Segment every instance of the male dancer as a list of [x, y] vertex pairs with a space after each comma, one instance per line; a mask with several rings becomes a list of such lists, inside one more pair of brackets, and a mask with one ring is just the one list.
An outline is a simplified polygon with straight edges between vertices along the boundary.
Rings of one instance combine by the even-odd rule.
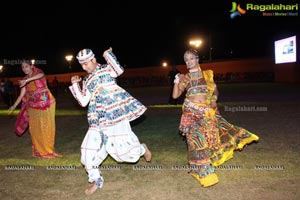
[[140, 156], [144, 156], [147, 162], [151, 162], [151, 153], [145, 144], [140, 144], [139, 140], [131, 129], [130, 121], [134, 120], [143, 114], [146, 110], [145, 106], [117, 84], [115, 78], [123, 73], [124, 69], [120, 65], [112, 51], [112, 47], [103, 53], [103, 57], [107, 60], [107, 64], [99, 64], [96, 60], [94, 53], [89, 49], [84, 49], [79, 52], [76, 57], [84, 70], [88, 73], [83, 80], [81, 88], [79, 83], [82, 79], [78, 76], [71, 77], [72, 86], [69, 87], [74, 97], [82, 107], [88, 106], [87, 119], [88, 117], [89, 128], [83, 141], [81, 147], [81, 161], [84, 165], [88, 175], [88, 181], [93, 185], [84, 191], [87, 194], [93, 194], [98, 188], [102, 188], [104, 180], [98, 167], [108, 155], [112, 156], [117, 162], [127, 162], [134, 163], [138, 161]]

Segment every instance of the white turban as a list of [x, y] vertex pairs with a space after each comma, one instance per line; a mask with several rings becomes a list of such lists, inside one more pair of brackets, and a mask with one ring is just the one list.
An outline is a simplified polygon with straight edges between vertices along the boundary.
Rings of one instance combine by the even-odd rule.
[[76, 57], [78, 59], [79, 63], [84, 63], [88, 61], [89, 61], [95, 57], [95, 56], [91, 49], [83, 49], [80, 51], [79, 52]]

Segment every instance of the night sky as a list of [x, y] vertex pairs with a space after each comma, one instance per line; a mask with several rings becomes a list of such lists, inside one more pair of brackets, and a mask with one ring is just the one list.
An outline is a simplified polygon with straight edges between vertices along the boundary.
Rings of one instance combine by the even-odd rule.
[[[209, 47], [213, 47], [212, 54], [212, 60], [239, 59], [257, 57], [272, 57], [274, 53], [274, 40], [295, 35], [299, 36], [299, 16], [271, 17], [265, 17], [258, 11], [249, 11], [245, 14], [232, 19], [230, 17], [230, 11], [232, 7], [232, 1], [210, 1], [210, 3], [203, 3], [203, 1], [183, 1], [179, 3], [171, 2], [167, 4], [162, 1], [115, 1], [96, 5], [85, 0], [80, 4], [73, 1], [70, 5], [66, 3], [53, 4], [41, 2], [37, 4], [31, 4], [27, 2], [22, 4], [7, 3], [1, 6], [1, 35], [0, 62], [6, 67], [2, 75], [12, 76], [22, 73], [19, 65], [10, 65], [3, 62], [32, 58], [47, 62], [39, 66], [48, 74], [69, 72], [68, 64], [64, 57], [71, 52], [74, 56], [83, 48], [91, 48], [94, 52], [99, 63], [103, 63], [102, 53], [111, 46], [120, 63], [128, 68], [136, 67], [159, 66], [165, 60], [172, 64], [183, 64], [183, 54], [186, 49], [191, 47], [188, 43], [191, 38], [197, 37], [203, 39], [203, 44], [199, 49], [200, 58], [204, 61], [209, 60]], [[75, 58], [72, 64], [72, 71], [83, 71]], [[281, 1], [275, 0], [266, 2], [292, 4], [296, 1]], [[241, 1], [241, 7], [245, 7], [245, 1]], [[263, 1], [250, 1], [259, 3]]]

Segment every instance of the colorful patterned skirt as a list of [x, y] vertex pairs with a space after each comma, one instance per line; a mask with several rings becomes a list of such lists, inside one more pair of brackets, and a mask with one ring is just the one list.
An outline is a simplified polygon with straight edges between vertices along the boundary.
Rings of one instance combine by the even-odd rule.
[[218, 178], [214, 171], [214, 166], [218, 166], [233, 157], [233, 151], [235, 150], [242, 149], [245, 145], [254, 141], [258, 141], [259, 137], [243, 128], [231, 124], [220, 115], [215, 113], [215, 110], [204, 104], [196, 104], [186, 99], [183, 106], [183, 113], [182, 115], [179, 129], [186, 137], [188, 145], [188, 159], [190, 166], [192, 176], [200, 182], [202, 186], [207, 187], [215, 184], [218, 182]]

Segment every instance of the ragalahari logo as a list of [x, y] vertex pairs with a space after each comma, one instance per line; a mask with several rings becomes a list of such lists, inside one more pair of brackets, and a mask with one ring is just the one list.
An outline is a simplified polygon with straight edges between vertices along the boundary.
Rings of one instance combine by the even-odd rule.
[[239, 6], [241, 5], [239, 3], [238, 6], [236, 2], [232, 2], [232, 9], [229, 11], [231, 12], [230, 17], [232, 19], [238, 16], [241, 16], [241, 14], [245, 14], [246, 12], [247, 11], [243, 9]]

